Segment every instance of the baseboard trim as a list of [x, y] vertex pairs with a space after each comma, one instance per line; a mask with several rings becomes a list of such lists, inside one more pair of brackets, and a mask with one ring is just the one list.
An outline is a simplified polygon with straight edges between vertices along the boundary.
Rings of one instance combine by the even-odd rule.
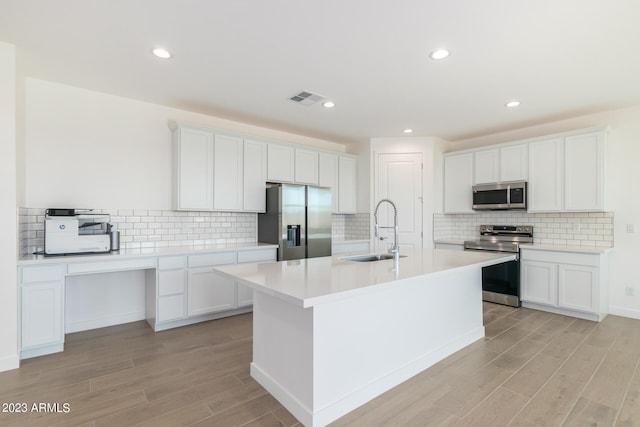
[[8, 371], [11, 370], [16, 369], [20, 367], [20, 359], [17, 353], [16, 354], [0, 357], [0, 372]]
[[250, 370], [251, 376], [266, 389], [305, 426], [309, 427], [326, 425], [394, 387], [432, 366], [441, 360], [484, 337], [484, 327], [480, 327], [454, 339], [434, 350], [359, 389], [355, 390], [348, 395], [329, 405], [315, 410], [304, 405], [291, 393], [255, 363], [251, 363]]
[[620, 307], [612, 306], [610, 306], [609, 309], [610, 314], [640, 320], [640, 310], [637, 310]]
[[125, 313], [86, 321], [70, 322], [65, 325], [65, 333], [71, 333], [106, 327], [143, 320], [145, 320], [146, 315], [145, 311]]

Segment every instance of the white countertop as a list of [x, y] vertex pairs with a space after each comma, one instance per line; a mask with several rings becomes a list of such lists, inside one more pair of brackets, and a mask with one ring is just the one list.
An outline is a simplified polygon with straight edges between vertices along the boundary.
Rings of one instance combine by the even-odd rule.
[[403, 279], [444, 274], [460, 269], [490, 265], [515, 259], [515, 254], [501, 254], [485, 252], [460, 252], [447, 250], [425, 249], [412, 252], [401, 249], [401, 253], [407, 256], [400, 259], [397, 269], [393, 259], [370, 262], [356, 262], [347, 260], [342, 256], [324, 257], [290, 261], [242, 264], [216, 267], [217, 270], [242, 282], [261, 292], [264, 292], [303, 307], [308, 307], [325, 302], [336, 301], [374, 290], [384, 290], [391, 286], [398, 286]]
[[32, 254], [24, 256], [18, 260], [18, 265], [43, 264], [50, 264], [76, 262], [103, 260], [121, 260], [133, 258], [161, 256], [182, 255], [188, 255], [200, 253], [249, 250], [256, 249], [277, 248], [277, 245], [257, 242], [259, 243], [246, 243], [206, 245], [172, 246], [166, 247], [135, 249], [121, 249], [120, 251], [90, 254], [79, 254], [55, 256], [36, 255]]
[[568, 245], [546, 244], [532, 243], [534, 244], [520, 244], [521, 249], [529, 250], [552, 251], [561, 252], [565, 252], [599, 254], [603, 254], [611, 251], [615, 248], [611, 247], [597, 247], [575, 246]]

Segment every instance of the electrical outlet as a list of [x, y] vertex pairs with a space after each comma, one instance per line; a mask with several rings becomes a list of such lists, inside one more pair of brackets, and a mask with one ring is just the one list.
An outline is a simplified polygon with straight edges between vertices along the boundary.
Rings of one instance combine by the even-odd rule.
[[627, 223], [626, 228], [627, 233], [635, 233], [635, 224], [628, 224]]
[[628, 286], [626, 287], [625, 288], [625, 295], [628, 296], [635, 296], [635, 291], [633, 287]]

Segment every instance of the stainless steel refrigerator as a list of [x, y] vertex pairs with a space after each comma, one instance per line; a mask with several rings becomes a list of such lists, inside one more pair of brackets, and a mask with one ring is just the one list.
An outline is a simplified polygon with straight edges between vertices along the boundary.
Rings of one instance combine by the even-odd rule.
[[331, 256], [331, 217], [332, 201], [330, 188], [289, 184], [270, 185], [266, 190], [266, 212], [258, 215], [258, 241], [278, 245], [278, 261], [327, 256]]

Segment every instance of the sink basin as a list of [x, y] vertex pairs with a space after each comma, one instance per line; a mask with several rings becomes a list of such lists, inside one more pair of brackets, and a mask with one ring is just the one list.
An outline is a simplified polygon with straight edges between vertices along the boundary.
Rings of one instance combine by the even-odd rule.
[[[356, 256], [344, 258], [345, 260], [359, 262], [369, 262], [376, 261], [393, 259], [395, 255], [391, 254], [374, 254], [372, 255], [368, 255]], [[406, 257], [406, 255], [400, 255], [401, 258]]]

